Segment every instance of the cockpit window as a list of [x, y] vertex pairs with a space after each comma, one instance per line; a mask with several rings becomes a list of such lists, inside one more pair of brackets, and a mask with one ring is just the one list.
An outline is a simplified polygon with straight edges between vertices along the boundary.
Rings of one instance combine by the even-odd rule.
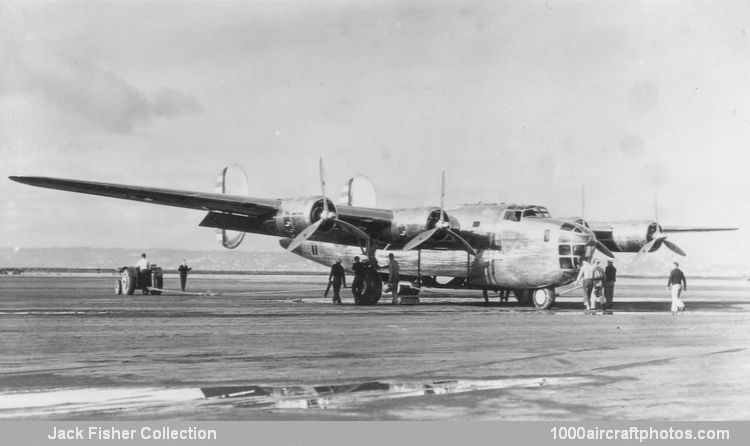
[[504, 217], [505, 220], [516, 221], [520, 221], [524, 218], [551, 218], [546, 208], [539, 206], [531, 206], [509, 205]]

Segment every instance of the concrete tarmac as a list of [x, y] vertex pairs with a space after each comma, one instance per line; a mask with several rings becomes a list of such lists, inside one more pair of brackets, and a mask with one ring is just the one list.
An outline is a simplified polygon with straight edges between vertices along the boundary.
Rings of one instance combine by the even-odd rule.
[[[374, 307], [355, 307], [348, 289], [343, 290], [344, 305], [334, 306], [323, 295], [325, 276], [190, 276], [188, 290], [206, 295], [169, 293], [159, 296], [115, 296], [113, 291], [114, 275], [0, 276], [0, 359], [0, 419], [131, 420], [621, 420], [750, 420], [750, 281], [689, 279], [685, 313], [672, 316], [665, 279], [622, 278], [617, 283], [614, 315], [584, 315], [578, 290], [563, 296], [552, 311], [539, 311], [495, 298], [486, 306], [479, 291], [425, 290], [418, 306], [393, 306], [387, 297]], [[166, 276], [165, 289], [176, 288], [178, 277]]]

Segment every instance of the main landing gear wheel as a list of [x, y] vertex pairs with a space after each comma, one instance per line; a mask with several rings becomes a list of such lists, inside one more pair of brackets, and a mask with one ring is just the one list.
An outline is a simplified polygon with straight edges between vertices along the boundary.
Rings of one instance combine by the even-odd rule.
[[538, 289], [533, 292], [533, 303], [536, 308], [540, 310], [547, 310], [551, 308], [554, 304], [555, 300], [555, 293], [553, 287], [547, 287], [549, 288]]
[[381, 297], [382, 293], [382, 282], [378, 273], [373, 270], [369, 269], [364, 272], [361, 295], [357, 298], [355, 298], [355, 303], [358, 305], [373, 305], [377, 304]]
[[116, 296], [117, 295], [122, 295], [123, 290], [122, 285], [122, 281], [121, 279], [117, 279], [115, 282], [114, 288]]
[[519, 303], [524, 306], [529, 306], [533, 304], [532, 297], [532, 290], [514, 290], [514, 295]]

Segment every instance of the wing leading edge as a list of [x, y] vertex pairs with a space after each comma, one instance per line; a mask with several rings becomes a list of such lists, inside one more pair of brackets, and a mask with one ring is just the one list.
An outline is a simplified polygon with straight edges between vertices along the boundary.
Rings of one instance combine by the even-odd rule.
[[263, 217], [271, 215], [277, 211], [279, 206], [279, 200], [271, 199], [262, 199], [240, 196], [169, 189], [125, 185], [46, 177], [24, 176], [11, 176], [10, 179], [16, 182], [33, 186], [67, 191], [158, 204], [199, 210], [225, 212], [256, 217]]

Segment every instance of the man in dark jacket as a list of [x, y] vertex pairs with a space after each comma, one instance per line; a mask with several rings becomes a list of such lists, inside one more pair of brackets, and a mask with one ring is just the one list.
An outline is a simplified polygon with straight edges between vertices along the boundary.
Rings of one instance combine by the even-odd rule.
[[333, 304], [342, 304], [339, 292], [342, 285], [346, 288], [345, 279], [345, 271], [341, 263], [341, 259], [336, 259], [336, 262], [331, 268], [329, 276], [329, 282], [332, 286], [334, 291], [333, 298]]
[[180, 277], [181, 291], [185, 291], [186, 287], [186, 283], [188, 271], [189, 271], [193, 268], [190, 267], [189, 268], [185, 259], [183, 259], [182, 263], [178, 268], [179, 273]]
[[361, 262], [359, 256], [354, 256], [354, 262], [352, 266], [352, 270], [354, 274], [351, 287], [356, 303], [357, 302], [362, 293], [362, 289], [365, 269], [365, 264]]
[[613, 300], [614, 290], [616, 278], [616, 269], [613, 264], [613, 260], [608, 260], [608, 264], [604, 271], [604, 294], [606, 301], [604, 306], [604, 310], [606, 311], [610, 310], [613, 304]]
[[672, 298], [671, 311], [673, 315], [678, 312], [684, 311], [685, 306], [684, 302], [680, 298], [681, 292], [686, 290], [686, 280], [684, 274], [679, 268], [678, 262], [674, 262], [674, 268], [671, 272], [668, 281], [667, 288], [671, 293]]

